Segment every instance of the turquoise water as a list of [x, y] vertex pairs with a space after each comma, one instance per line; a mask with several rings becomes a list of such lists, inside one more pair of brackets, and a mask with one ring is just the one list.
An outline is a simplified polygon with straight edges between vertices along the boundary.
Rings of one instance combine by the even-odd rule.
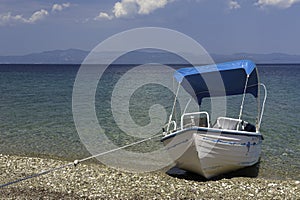
[[[79, 66], [75, 65], [0, 65], [0, 153], [23, 155], [51, 156], [69, 159], [88, 157], [89, 153], [81, 143], [73, 121], [72, 108], [72, 89]], [[300, 95], [300, 90], [298, 86], [300, 75], [300, 65], [260, 65], [259, 70], [261, 82], [265, 83], [268, 89], [268, 98], [261, 130], [264, 136], [261, 168], [259, 176], [267, 178], [292, 179], [300, 179], [300, 121]], [[100, 81], [96, 96], [96, 111], [99, 122], [106, 131], [109, 138], [119, 145], [124, 145], [137, 139], [127, 136], [115, 125], [110, 108], [110, 98], [114, 85], [130, 66], [114, 66], [110, 71], [106, 72]], [[130, 113], [137, 124], [146, 125], [150, 120], [148, 113], [153, 102], [161, 104], [170, 112], [172, 104], [173, 96], [167, 89], [154, 84], [150, 84], [137, 90], [131, 99], [130, 106]], [[148, 150], [143, 144], [143, 150], [137, 146], [134, 151], [147, 151], [153, 148], [159, 148], [161, 144], [157, 141], [147, 143]], [[251, 113], [251, 107], [248, 107], [245, 113]]]

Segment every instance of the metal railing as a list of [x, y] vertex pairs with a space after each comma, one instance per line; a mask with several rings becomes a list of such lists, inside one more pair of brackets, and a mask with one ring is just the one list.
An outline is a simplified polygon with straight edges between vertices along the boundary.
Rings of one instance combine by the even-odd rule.
[[[184, 118], [188, 116], [191, 116], [191, 120], [192, 122], [194, 118], [192, 118], [196, 115], [206, 114], [204, 115], [206, 115], [207, 125], [208, 128], [210, 128], [210, 120], [208, 112], [204, 111], [200, 112], [196, 112], [188, 113], [184, 113], [181, 117], [181, 129], [185, 128], [184, 127]], [[194, 125], [196, 125], [195, 123], [194, 121]]]

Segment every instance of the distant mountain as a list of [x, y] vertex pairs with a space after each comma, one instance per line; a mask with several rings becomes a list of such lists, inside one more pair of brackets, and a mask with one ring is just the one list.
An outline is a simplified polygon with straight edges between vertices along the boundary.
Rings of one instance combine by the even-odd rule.
[[34, 53], [21, 56], [0, 56], [0, 63], [5, 64], [74, 64], [81, 63], [88, 54], [88, 52], [86, 51], [75, 49], [69, 49], [67, 50], [61, 50], [47, 51], [40, 53]]
[[[40, 53], [34, 53], [26, 55], [20, 56], [0, 56], [0, 64], [78, 64], [82, 63], [85, 58], [90, 52], [77, 49], [69, 49], [67, 50], [61, 50], [47, 51]], [[162, 51], [152, 50], [142, 50], [138, 51], [130, 52], [120, 57], [113, 62], [116, 64], [139, 64], [152, 63], [175, 64], [187, 64], [187, 61], [183, 59], [178, 55]], [[216, 63], [229, 61], [243, 59], [249, 59], [253, 61], [258, 64], [287, 64], [300, 63], [300, 55], [292, 55], [281, 53], [262, 54], [242, 53], [237, 53], [239, 54], [228, 55], [210, 54]], [[106, 60], [102, 60], [100, 64], [105, 64], [109, 62], [113, 56], [118, 54], [118, 52], [105, 52], [105, 56]], [[190, 58], [194, 56], [195, 59], [195, 55], [187, 54]]]
[[292, 55], [281, 53], [261, 54], [241, 53], [237, 53], [239, 54], [227, 55], [223, 55], [213, 54], [211, 55], [215, 61], [216, 62], [224, 62], [234, 60], [244, 59], [248, 59], [253, 61], [258, 64], [299, 64], [300, 62], [300, 55]]

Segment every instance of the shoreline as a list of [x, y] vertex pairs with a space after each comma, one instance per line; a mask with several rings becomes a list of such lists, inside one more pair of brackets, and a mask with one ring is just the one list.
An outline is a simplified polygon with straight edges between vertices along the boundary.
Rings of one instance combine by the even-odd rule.
[[[186, 177], [178, 176], [172, 176], [162, 171], [142, 173], [132, 173], [121, 171], [99, 164], [89, 162], [80, 164], [76, 167], [72, 166], [37, 177], [14, 184], [0, 189], [0, 197], [7, 199], [14, 199], [39, 198], [43, 197], [50, 198], [79, 199], [165, 199], [194, 199], [213, 198], [217, 199], [221, 198], [230, 199], [256, 197], [262, 199], [270, 199], [275, 197], [289, 199], [297, 199], [300, 195], [300, 180], [275, 180], [258, 177], [258, 178], [237, 177], [231, 178], [224, 178], [216, 180], [204, 180], [193, 177], [190, 179]], [[70, 161], [48, 158], [30, 157], [0, 154], [0, 167], [1, 171], [0, 180], [0, 184], [2, 184], [46, 170], [70, 163]]]

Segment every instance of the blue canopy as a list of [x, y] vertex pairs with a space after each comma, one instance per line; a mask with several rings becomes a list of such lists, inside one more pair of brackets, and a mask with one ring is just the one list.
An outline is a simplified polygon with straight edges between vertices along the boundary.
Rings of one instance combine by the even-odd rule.
[[212, 65], [194, 67], [186, 68], [182, 68], [176, 71], [174, 75], [176, 79], [185, 89], [189, 93], [193, 96], [198, 99], [199, 104], [201, 104], [202, 98], [207, 97], [225, 96], [243, 94], [246, 85], [247, 75], [248, 77], [248, 81], [247, 85], [246, 92], [251, 94], [257, 98], [258, 94], [258, 76], [256, 66], [252, 61], [246, 60], [240, 60], [236, 61]]

